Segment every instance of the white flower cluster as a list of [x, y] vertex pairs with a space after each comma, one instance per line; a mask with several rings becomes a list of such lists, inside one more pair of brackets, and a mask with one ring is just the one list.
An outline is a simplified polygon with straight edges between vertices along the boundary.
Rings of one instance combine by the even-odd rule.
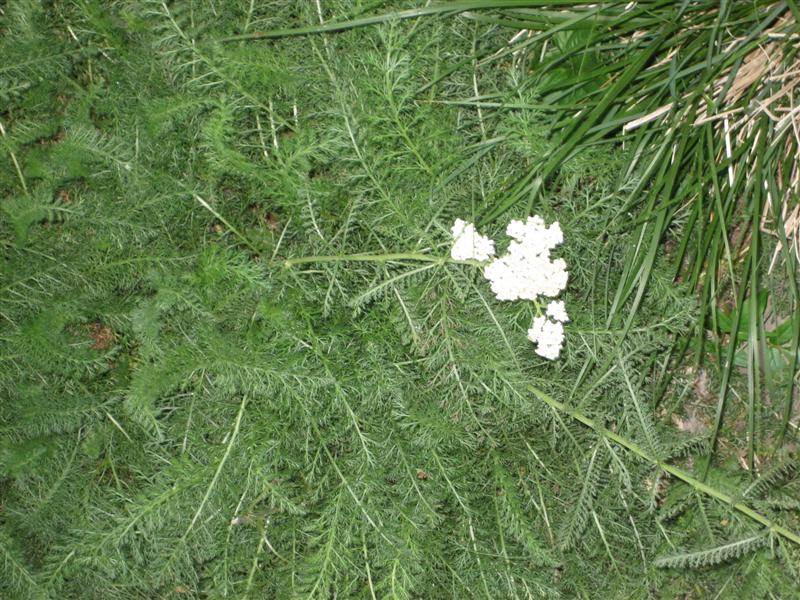
[[451, 250], [451, 257], [455, 260], [473, 260], [484, 261], [494, 256], [495, 252], [494, 241], [487, 237], [478, 234], [473, 224], [465, 222], [461, 219], [456, 219], [451, 230], [453, 237], [455, 241]]
[[486, 267], [484, 275], [491, 283], [491, 288], [499, 300], [511, 300], [524, 299], [534, 301], [540, 296], [555, 297], [566, 287], [568, 275], [565, 262], [561, 259], [550, 260], [550, 250], [563, 241], [563, 235], [559, 223], [553, 223], [548, 229], [540, 216], [529, 217], [525, 222], [514, 220], [509, 223], [506, 232], [515, 240], [510, 243], [507, 254], [499, 258]]
[[[563, 322], [569, 321], [563, 301], [554, 301], [548, 305], [546, 315], [535, 317], [532, 326], [528, 331], [528, 339], [536, 344], [536, 353], [545, 358], [552, 360], [558, 358], [564, 342], [564, 333]], [[547, 317], [552, 317], [552, 321]]]
[[555, 321], [564, 322], [570, 321], [563, 301], [553, 301], [548, 304], [546, 312], [547, 316], [552, 317]]
[[[557, 221], [548, 227], [540, 216], [534, 215], [524, 221], [512, 220], [505, 231], [513, 239], [506, 254], [490, 262], [484, 269], [484, 275], [491, 283], [491, 289], [499, 300], [511, 301], [520, 299], [538, 301], [540, 296], [554, 298], [566, 287], [568, 276], [565, 260], [559, 258], [552, 260], [549, 252], [563, 241], [563, 233]], [[564, 332], [563, 323], [569, 320], [563, 301], [551, 301], [547, 307], [546, 314], [535, 318], [532, 327], [528, 331], [528, 338], [535, 343], [537, 354], [551, 360], [558, 358], [564, 342]], [[450, 254], [454, 260], [489, 260], [495, 253], [494, 241], [477, 233], [473, 224], [457, 219], [452, 228], [454, 243]]]

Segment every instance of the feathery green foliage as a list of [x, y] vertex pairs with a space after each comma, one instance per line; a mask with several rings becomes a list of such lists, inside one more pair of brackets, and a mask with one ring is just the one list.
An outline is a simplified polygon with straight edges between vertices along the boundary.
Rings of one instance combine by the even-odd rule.
[[[800, 473], [792, 443], [798, 334], [797, 297], [790, 234], [793, 134], [765, 110], [723, 126], [713, 116], [771, 100], [795, 54], [796, 3], [607, 3], [592, 7], [565, 2], [459, 0], [445, 4], [321, 0], [313, 2], [18, 1], [0, 7], [0, 244], [0, 598], [671, 598], [705, 588], [722, 597], [793, 597], [800, 568]], [[499, 240], [508, 219], [533, 213], [561, 222], [566, 242], [557, 250], [569, 265], [567, 348], [556, 363], [537, 358], [525, 336], [535, 311], [529, 302], [497, 302], [476, 264], [448, 260], [452, 220], [468, 218]], [[763, 41], [776, 44], [763, 85], [729, 91]], [[727, 416], [736, 393], [743, 397], [745, 425]], [[721, 388], [711, 399], [706, 377]]]

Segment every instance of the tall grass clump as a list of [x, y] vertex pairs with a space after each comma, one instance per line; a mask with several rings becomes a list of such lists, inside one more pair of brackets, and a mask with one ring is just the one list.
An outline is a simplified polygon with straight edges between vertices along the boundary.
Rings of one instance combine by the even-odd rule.
[[[344, 1], [126, 2], [17, 0], [0, 8], [0, 244], [0, 595], [4, 598], [788, 598], [796, 596], [800, 555], [800, 471], [797, 466], [798, 249], [799, 13], [795, 2], [561, 2], [460, 0], [444, 3]], [[569, 313], [516, 290], [505, 298], [486, 266], [493, 255], [508, 258], [525, 249], [562, 280], [552, 286]], [[544, 254], [518, 237], [524, 223], [550, 236]], [[453, 234], [481, 236], [481, 255], [453, 247]], [[567, 340], [544, 339], [544, 321]]]

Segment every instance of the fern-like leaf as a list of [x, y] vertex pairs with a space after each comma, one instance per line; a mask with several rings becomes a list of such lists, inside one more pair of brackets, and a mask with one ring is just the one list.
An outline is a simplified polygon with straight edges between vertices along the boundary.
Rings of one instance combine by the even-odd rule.
[[663, 556], [655, 559], [654, 564], [659, 567], [666, 568], [697, 568], [716, 565], [726, 561], [742, 557], [743, 555], [751, 553], [765, 546], [768, 540], [768, 535], [762, 533], [744, 538], [698, 551]]
[[33, 575], [31, 570], [16, 544], [4, 531], [0, 529], [0, 597], [11, 598], [23, 600], [28, 598], [37, 600], [46, 598], [44, 592]]
[[597, 441], [586, 463], [586, 469], [580, 493], [570, 518], [560, 536], [560, 545], [564, 550], [575, 546], [587, 524], [600, 483], [600, 477], [601, 468], [605, 461], [605, 449], [601, 439]]

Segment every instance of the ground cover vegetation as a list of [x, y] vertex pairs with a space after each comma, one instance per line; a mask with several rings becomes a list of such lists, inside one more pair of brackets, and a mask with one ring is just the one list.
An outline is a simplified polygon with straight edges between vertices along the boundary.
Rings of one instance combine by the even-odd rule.
[[[193, 1], [9, 0], [0, 11], [0, 598], [796, 598], [800, 573], [800, 475], [797, 462], [798, 248], [799, 11], [795, 0], [735, 2], [697, 0], [600, 3], [462, 0], [439, 4], [351, 0]], [[568, 265], [566, 343], [555, 361], [537, 355], [526, 335], [538, 311], [533, 302], [496, 300], [478, 261], [450, 259], [456, 219], [473, 224], [506, 252], [508, 222], [535, 214], [563, 229], [563, 242], [552, 251]]]

